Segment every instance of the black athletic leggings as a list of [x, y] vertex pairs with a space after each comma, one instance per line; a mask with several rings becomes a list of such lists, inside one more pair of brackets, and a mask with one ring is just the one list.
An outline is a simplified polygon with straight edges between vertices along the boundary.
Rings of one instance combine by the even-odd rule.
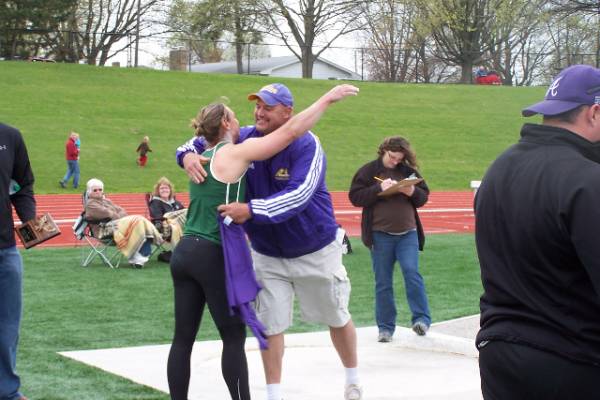
[[170, 265], [174, 285], [175, 305], [175, 333], [168, 360], [167, 370], [170, 393], [173, 400], [186, 400], [188, 395], [190, 372], [190, 361], [192, 349], [201, 321], [205, 304], [207, 305], [223, 342], [223, 349], [221, 363], [222, 373], [232, 398], [236, 400], [250, 399], [247, 363], [244, 347], [246, 336], [245, 325], [238, 316], [230, 316], [226, 295], [223, 252], [221, 246], [207, 240], [192, 236], [184, 236], [174, 250], [171, 258]]

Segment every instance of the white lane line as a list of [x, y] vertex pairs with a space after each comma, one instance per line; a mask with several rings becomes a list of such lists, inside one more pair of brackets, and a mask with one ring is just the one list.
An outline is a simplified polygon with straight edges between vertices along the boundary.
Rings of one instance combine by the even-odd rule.
[[[473, 208], [441, 208], [439, 209], [419, 209], [418, 212], [421, 213], [470, 213], [470, 215], [473, 215]], [[359, 215], [363, 212], [360, 210], [334, 210], [334, 215]], [[75, 222], [76, 218], [72, 218], [70, 219], [63, 219], [53, 220], [58, 224], [71, 224]], [[19, 222], [17, 218], [15, 222]]]
[[[441, 208], [439, 209], [419, 209], [418, 212], [421, 213], [468, 213], [473, 214], [473, 208]], [[341, 210], [335, 211], [334, 209], [334, 214], [339, 215], [359, 215], [363, 212], [360, 210]]]

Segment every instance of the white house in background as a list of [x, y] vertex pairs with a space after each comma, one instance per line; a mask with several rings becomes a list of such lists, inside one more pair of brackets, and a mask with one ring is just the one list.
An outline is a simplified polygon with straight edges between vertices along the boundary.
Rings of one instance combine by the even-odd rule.
[[[266, 76], [292, 78], [302, 78], [302, 66], [297, 57], [293, 56], [276, 57], [250, 60], [250, 68], [248, 68], [248, 60], [244, 60], [243, 65], [244, 74], [248, 74]], [[318, 58], [314, 63], [313, 70], [313, 79], [330, 79], [361, 80], [361, 76], [354, 72], [341, 66], [322, 58]], [[227, 62], [196, 64], [191, 66], [191, 72], [214, 73], [233, 74], [237, 73], [236, 61], [227, 61]]]

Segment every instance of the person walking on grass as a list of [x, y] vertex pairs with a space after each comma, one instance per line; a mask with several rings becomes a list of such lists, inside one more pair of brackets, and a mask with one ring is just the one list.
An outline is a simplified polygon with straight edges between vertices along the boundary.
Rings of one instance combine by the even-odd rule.
[[[269, 159], [253, 162], [246, 174], [246, 202], [236, 202], [218, 207], [222, 216], [229, 217], [236, 223], [243, 223], [252, 247], [252, 259], [259, 283], [264, 288], [259, 292], [256, 311], [260, 322], [265, 326], [268, 337], [268, 349], [261, 351], [266, 380], [268, 400], [282, 400], [281, 382], [284, 348], [284, 332], [292, 325], [293, 298], [297, 297], [305, 320], [326, 324], [329, 328], [332, 342], [345, 369], [346, 379], [343, 394], [345, 400], [361, 400], [362, 388], [359, 382], [356, 332], [348, 308], [351, 284], [342, 261], [342, 242], [344, 234], [335, 221], [330, 195], [325, 184], [326, 162], [324, 152], [318, 139], [312, 132], [308, 132]], [[264, 87], [256, 93], [249, 95], [248, 99], [256, 102], [254, 113], [255, 125], [241, 128], [239, 142], [270, 135], [293, 117], [293, 96], [285, 85], [275, 83]], [[195, 138], [177, 149], [177, 160], [194, 182], [201, 182], [206, 174], [201, 164], [207, 160], [199, 155], [207, 146], [204, 138]]]
[[[267, 135], [250, 138], [236, 144], [240, 134], [240, 127], [233, 111], [222, 103], [216, 103], [203, 108], [193, 122], [196, 136], [202, 136], [206, 145], [203, 155], [210, 160], [207, 177], [204, 183], [190, 183], [190, 203], [183, 237], [174, 250], [170, 261], [175, 293], [175, 333], [167, 367], [171, 399], [176, 400], [187, 399], [190, 371], [190, 357], [194, 341], [201, 322], [204, 306], [208, 306], [223, 341], [222, 371], [232, 399], [250, 399], [247, 364], [244, 348], [246, 333], [244, 322], [252, 329], [264, 349], [264, 329], [256, 322], [256, 316], [241, 312], [241, 316], [231, 314], [229, 298], [238, 298], [231, 292], [232, 288], [243, 288], [242, 292], [253, 294], [244, 303], [253, 300], [259, 287], [254, 280], [254, 273], [243, 230], [239, 225], [232, 228], [241, 233], [232, 239], [225, 227], [220, 225], [217, 208], [222, 203], [237, 202], [244, 196], [245, 174], [253, 160], [266, 160], [285, 148], [314, 125], [330, 105], [348, 96], [356, 95], [359, 89], [350, 85], [339, 85], [329, 91], [304, 111], [291, 118]], [[237, 275], [228, 273], [231, 264], [228, 260], [228, 255], [233, 253], [237, 263], [242, 258], [247, 261], [243, 269], [236, 268]], [[241, 283], [240, 276], [248, 278]], [[250, 270], [250, 275], [242, 274]]]
[[378, 342], [391, 342], [396, 326], [397, 315], [393, 284], [394, 265], [398, 260], [403, 276], [408, 304], [412, 315], [411, 322], [413, 331], [422, 337], [428, 331], [431, 321], [427, 295], [423, 278], [419, 272], [419, 250], [423, 249], [425, 238], [417, 209], [425, 205], [428, 199], [429, 189], [424, 180], [408, 186], [400, 187], [393, 193], [380, 197], [382, 192], [395, 185], [401, 180], [414, 176], [421, 179], [418, 169], [416, 156], [407, 140], [398, 136], [385, 138], [378, 148], [378, 158], [364, 165], [358, 170], [353, 178], [349, 192], [349, 198], [354, 206], [363, 207], [361, 227], [361, 237], [363, 242], [371, 251], [375, 281], [375, 314], [379, 331]]
[[11, 204], [15, 209], [21, 221], [28, 221], [34, 219], [36, 214], [36, 205], [33, 193], [34, 177], [31, 168], [26, 146], [20, 133], [17, 129], [0, 123], [0, 281], [0, 400], [28, 400], [20, 392], [20, 379], [16, 372], [16, 357], [22, 311], [22, 286], [23, 268], [21, 255], [17, 249], [14, 234], [14, 222], [12, 216]]
[[485, 175], [475, 197], [475, 238], [484, 292], [480, 299], [480, 329], [475, 340], [478, 350], [483, 399], [531, 400], [597, 399], [600, 372], [600, 70], [586, 65], [574, 65], [561, 71], [547, 90], [544, 100], [522, 110], [523, 116], [542, 115], [542, 124], [525, 123], [522, 128], [520, 140], [500, 155], [491, 165]]
[[137, 163], [140, 167], [144, 167], [146, 165], [148, 158], [147, 154], [152, 151], [149, 146], [149, 137], [145, 135], [142, 141], [139, 145], [136, 150], [137, 153], [139, 153], [139, 157], [137, 161]]
[[79, 147], [77, 143], [79, 139], [79, 133], [71, 131], [65, 145], [65, 155], [67, 163], [67, 169], [66, 173], [63, 178], [59, 181], [59, 185], [63, 188], [66, 188], [66, 186], [71, 177], [73, 178], [73, 188], [78, 188], [79, 184], [80, 175], [79, 160]]

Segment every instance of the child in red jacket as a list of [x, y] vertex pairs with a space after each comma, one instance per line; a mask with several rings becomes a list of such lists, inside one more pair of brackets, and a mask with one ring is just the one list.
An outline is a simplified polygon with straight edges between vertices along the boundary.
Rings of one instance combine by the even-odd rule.
[[149, 146], [149, 137], [145, 136], [140, 144], [136, 150], [139, 154], [139, 159], [138, 157], [137, 164], [143, 168], [146, 164], [148, 157], [147, 158], [147, 153], [152, 151]]

